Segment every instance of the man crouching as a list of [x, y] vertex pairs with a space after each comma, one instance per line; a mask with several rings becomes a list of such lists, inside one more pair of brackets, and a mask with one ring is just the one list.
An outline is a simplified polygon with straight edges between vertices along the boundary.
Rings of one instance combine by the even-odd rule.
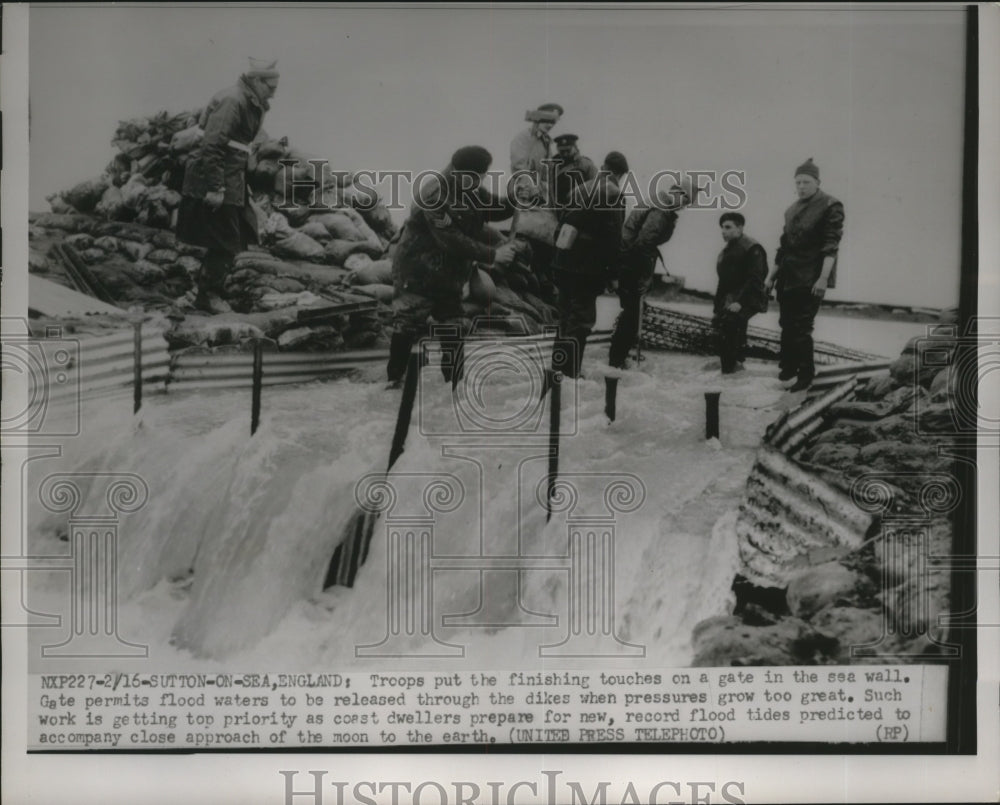
[[419, 189], [393, 254], [393, 329], [387, 371], [390, 386], [398, 386], [404, 376], [411, 350], [420, 338], [431, 335], [433, 325], [448, 324], [455, 332], [449, 336], [435, 335], [442, 347], [442, 372], [446, 381], [454, 380], [453, 372], [460, 372], [463, 330], [462, 291], [475, 262], [500, 265], [510, 265], [516, 254], [515, 246], [498, 242], [497, 233], [485, 225], [488, 220], [504, 220], [512, 216], [514, 208], [505, 200], [493, 199], [481, 185], [492, 161], [490, 153], [480, 146], [466, 146], [455, 152], [447, 168]]
[[767, 276], [767, 256], [763, 247], [744, 233], [745, 219], [741, 213], [727, 212], [720, 217], [720, 226], [723, 239], [726, 243], [717, 260], [718, 287], [715, 295], [713, 323], [719, 332], [719, 352], [722, 374], [729, 374], [742, 369], [746, 351], [747, 323], [752, 316], [767, 309], [767, 297], [764, 284]]

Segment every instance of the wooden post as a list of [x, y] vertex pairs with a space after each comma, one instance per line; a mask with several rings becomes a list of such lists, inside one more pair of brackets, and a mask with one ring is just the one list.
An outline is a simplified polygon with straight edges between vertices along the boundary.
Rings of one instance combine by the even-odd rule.
[[143, 382], [142, 371], [142, 331], [141, 333], [142, 321], [134, 322], [134, 357], [133, 392], [133, 413], [136, 414], [140, 410], [142, 403], [142, 386]]
[[550, 400], [549, 460], [547, 481], [546, 502], [547, 513], [546, 518], [547, 523], [551, 518], [551, 501], [554, 491], [555, 481], [558, 476], [561, 405], [561, 389], [562, 373], [550, 370], [549, 384], [551, 389]]
[[615, 377], [606, 377], [605, 382], [606, 386], [605, 391], [605, 412], [611, 422], [614, 422], [616, 417], [616, 400], [619, 378]]
[[255, 434], [260, 422], [262, 378], [263, 372], [263, 341], [259, 338], [254, 341], [252, 386], [251, 436]]
[[[397, 419], [390, 452], [387, 471], [391, 468], [402, 453], [409, 428], [418, 385], [422, 362], [416, 351], [411, 351], [408, 362]], [[422, 346], [417, 346], [416, 350], [422, 350]]]
[[719, 437], [719, 404], [721, 391], [704, 392], [706, 404], [706, 440]]

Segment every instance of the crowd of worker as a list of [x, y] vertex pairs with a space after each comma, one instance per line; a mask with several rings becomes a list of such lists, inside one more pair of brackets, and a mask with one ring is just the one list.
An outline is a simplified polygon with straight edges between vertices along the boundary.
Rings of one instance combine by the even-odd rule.
[[[465, 146], [454, 152], [446, 168], [421, 187], [398, 238], [390, 247], [393, 270], [393, 326], [387, 372], [390, 385], [401, 384], [412, 350], [421, 338], [431, 336], [440, 344], [444, 379], [455, 382], [462, 376], [463, 340], [470, 327], [462, 308], [463, 290], [477, 268], [493, 274], [519, 273], [537, 295], [558, 309], [558, 331], [552, 359], [552, 375], [579, 378], [588, 337], [596, 324], [598, 297], [612, 289], [622, 305], [611, 340], [608, 363], [619, 370], [630, 369], [630, 353], [639, 343], [644, 298], [652, 285], [660, 249], [673, 235], [681, 212], [692, 203], [697, 190], [684, 175], [627, 212], [622, 185], [630, 167], [624, 154], [611, 150], [598, 166], [580, 152], [577, 134], [550, 135], [565, 110], [552, 102], [527, 113], [530, 126], [515, 137], [509, 150], [513, 179], [506, 195], [492, 195], [483, 183], [493, 158], [482, 146]], [[781, 326], [780, 377], [794, 391], [808, 389], [814, 378], [812, 329], [824, 292], [834, 284], [837, 252], [843, 232], [844, 205], [820, 189], [819, 169], [811, 159], [796, 168], [794, 178], [798, 199], [786, 211], [780, 243], [770, 270], [765, 249], [746, 233], [746, 219], [737, 211], [724, 212], [718, 221], [725, 245], [716, 260], [718, 280], [712, 320], [717, 329], [721, 372], [728, 374], [743, 369], [748, 319], [765, 310], [772, 290], [777, 292]], [[236, 86], [214, 96], [202, 115], [203, 136], [197, 155], [188, 162], [178, 223], [178, 237], [208, 250], [199, 282], [197, 306], [209, 309], [237, 255], [256, 239], [245, 177], [249, 149], [279, 82], [275, 64], [254, 63]], [[522, 237], [518, 232], [518, 217], [525, 208], [543, 210], [555, 217], [552, 237]], [[497, 221], [511, 221], [507, 233], [489, 225]]]

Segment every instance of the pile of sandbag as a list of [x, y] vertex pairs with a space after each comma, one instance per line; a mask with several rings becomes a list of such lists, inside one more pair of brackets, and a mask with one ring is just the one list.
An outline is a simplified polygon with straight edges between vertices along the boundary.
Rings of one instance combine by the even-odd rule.
[[[284, 225], [297, 232], [304, 225], [311, 224], [299, 238], [293, 232], [284, 250], [291, 256], [306, 259], [327, 258], [321, 246], [318, 251], [307, 239], [315, 240], [322, 226], [327, 233], [317, 241], [324, 246], [327, 240], [368, 243], [369, 249], [380, 254], [397, 231], [388, 210], [371, 188], [354, 188], [352, 173], [333, 169], [325, 160], [292, 147], [286, 138], [272, 139], [262, 130], [250, 147], [248, 181], [259, 217], [265, 221], [275, 215], [285, 218]], [[164, 229], [175, 227], [186, 165], [204, 135], [198, 124], [200, 110], [173, 114], [163, 111], [153, 116], [120, 122], [111, 143], [117, 152], [99, 176], [47, 197], [53, 213], [91, 213], [105, 220], [138, 223]], [[316, 220], [334, 209], [351, 215], [351, 226], [339, 223], [331, 228]], [[334, 264], [347, 247], [342, 245], [328, 258]]]

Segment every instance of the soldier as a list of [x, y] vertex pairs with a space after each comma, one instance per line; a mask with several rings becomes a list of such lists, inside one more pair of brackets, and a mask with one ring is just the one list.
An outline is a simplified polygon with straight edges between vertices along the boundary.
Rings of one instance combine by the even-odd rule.
[[510, 150], [511, 172], [527, 171], [515, 182], [515, 194], [522, 203], [536, 198], [543, 200], [548, 198], [547, 180], [548, 176], [546, 163], [550, 158], [551, 139], [549, 133], [563, 114], [564, 108], [554, 102], [540, 105], [535, 112], [529, 112], [526, 116], [531, 122], [531, 126], [517, 135], [511, 143]]
[[481, 185], [493, 158], [488, 151], [480, 146], [466, 146], [455, 152], [447, 168], [418, 191], [393, 254], [393, 327], [387, 371], [390, 386], [398, 386], [404, 376], [410, 352], [418, 339], [431, 334], [430, 324], [453, 324], [458, 330], [456, 336], [440, 338], [445, 359], [441, 368], [446, 381], [450, 381], [461, 362], [461, 342], [465, 327], [461, 302], [463, 285], [469, 278], [474, 261], [502, 266], [510, 264], [516, 255], [515, 245], [498, 243], [495, 231], [486, 226], [486, 221], [510, 218], [513, 211], [507, 200], [493, 198]]
[[570, 208], [564, 213], [557, 238], [555, 270], [558, 289], [559, 327], [560, 340], [553, 352], [553, 368], [573, 378], [579, 377], [586, 341], [596, 321], [596, 299], [605, 289], [618, 260], [624, 216], [624, 200], [621, 195], [620, 182], [629, 169], [626, 158], [620, 152], [609, 152], [598, 175], [576, 188]]
[[622, 310], [616, 322], [609, 351], [609, 363], [613, 368], [628, 369], [628, 353], [638, 342], [643, 299], [651, 286], [660, 246], [669, 241], [674, 231], [679, 211], [691, 203], [692, 188], [689, 180], [685, 178], [657, 196], [654, 203], [636, 208], [629, 215], [623, 227], [618, 286], [618, 293]]
[[801, 391], [809, 388], [815, 375], [812, 334], [815, 317], [827, 289], [835, 286], [837, 256], [844, 225], [844, 205], [820, 189], [819, 169], [810, 158], [795, 170], [795, 183], [798, 199], [785, 212], [785, 224], [774, 266], [766, 284], [768, 292], [776, 287], [780, 313], [781, 341], [779, 379], [784, 382], [796, 379], [790, 391]]
[[574, 190], [582, 184], [595, 178], [598, 172], [594, 162], [581, 154], [577, 145], [578, 136], [574, 134], [562, 134], [554, 138], [557, 148], [557, 157], [553, 166], [552, 199], [557, 207], [563, 207], [571, 203]]
[[275, 62], [263, 63], [251, 58], [251, 70], [243, 74], [236, 85], [215, 95], [201, 114], [199, 125], [205, 133], [186, 166], [177, 224], [177, 236], [185, 242], [207, 249], [197, 284], [196, 307], [211, 312], [228, 311], [228, 305], [220, 299], [225, 279], [231, 269], [234, 256], [258, 239], [256, 216], [249, 202], [246, 175], [250, 146], [260, 130], [263, 117], [277, 88], [279, 75]]
[[715, 295], [713, 323], [719, 331], [719, 351], [722, 374], [729, 374], [741, 370], [745, 359], [747, 324], [750, 317], [767, 309], [767, 295], [764, 289], [764, 282], [768, 272], [766, 252], [761, 245], [744, 233], [745, 217], [737, 212], [726, 212], [720, 218], [720, 226], [723, 239], [726, 243], [717, 260], [718, 287]]

